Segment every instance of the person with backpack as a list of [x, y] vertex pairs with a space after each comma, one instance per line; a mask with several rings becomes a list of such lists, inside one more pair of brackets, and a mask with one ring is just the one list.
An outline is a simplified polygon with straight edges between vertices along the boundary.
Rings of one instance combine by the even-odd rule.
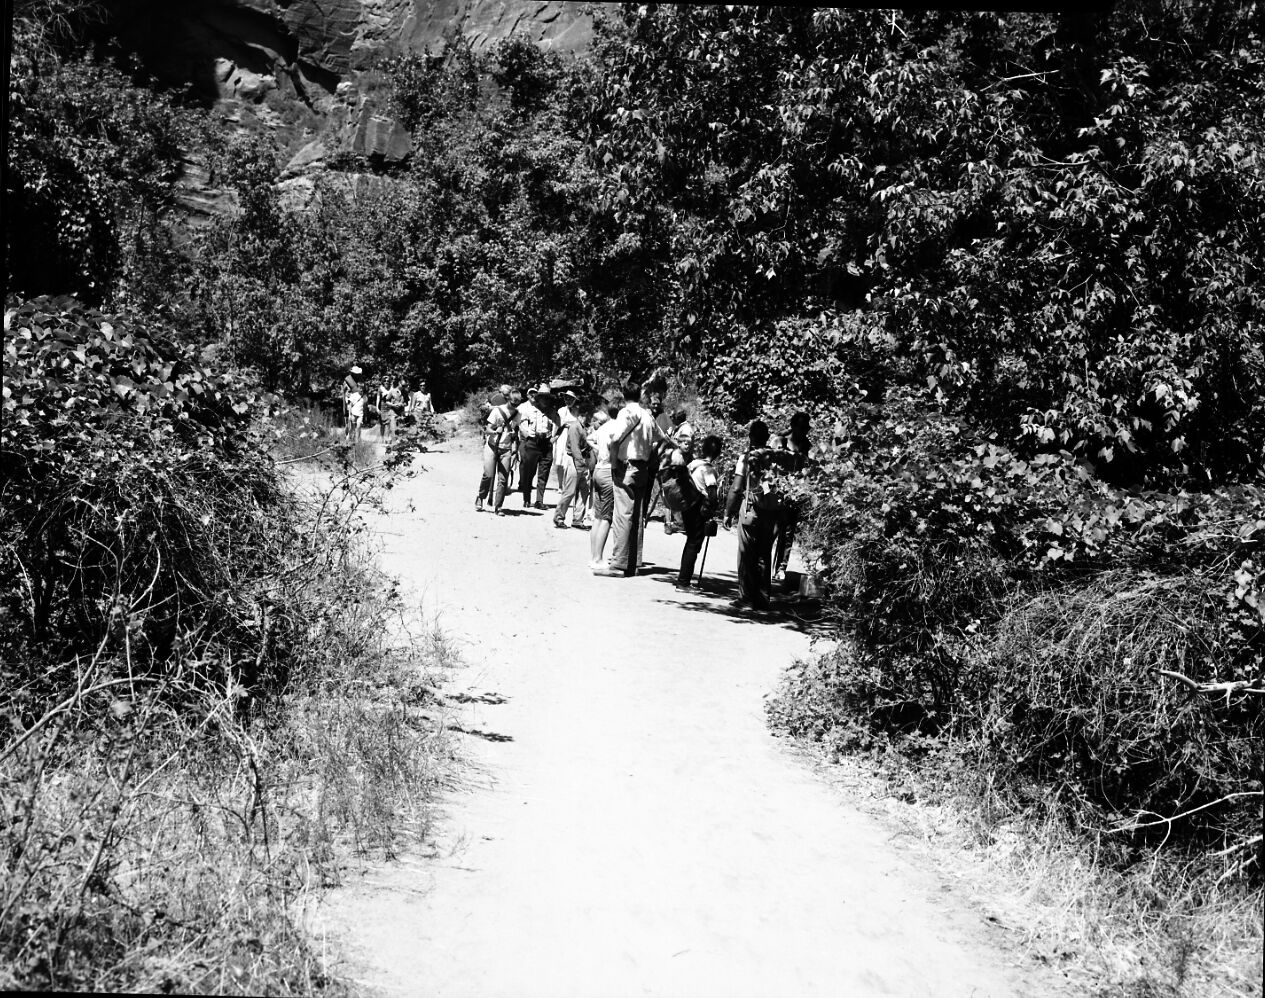
[[[793, 502], [786, 502], [776, 532], [773, 582], [785, 581], [791, 551], [801, 517], [801, 508]], [[811, 444], [809, 436], [810, 418], [806, 412], [798, 411], [791, 417], [787, 438], [791, 455], [792, 472], [798, 475], [803, 473], [808, 463]]]
[[730, 530], [736, 517], [738, 525], [738, 597], [729, 604], [734, 609], [766, 610], [770, 608], [771, 590], [771, 558], [775, 532], [782, 510], [781, 495], [772, 478], [777, 471], [790, 471], [790, 462], [768, 447], [769, 428], [763, 420], [754, 420], [749, 428], [749, 446], [738, 460], [726, 507], [725, 528]]
[[675, 451], [671, 459], [673, 467], [685, 469], [686, 474], [677, 478], [682, 495], [679, 511], [686, 537], [676, 584], [677, 590], [686, 590], [691, 586], [697, 558], [709, 533], [716, 533], [712, 518], [718, 506], [717, 488], [719, 479], [712, 463], [720, 456], [722, 441], [717, 435], [708, 435], [701, 443], [698, 457], [686, 464], [684, 450]]
[[[495, 515], [504, 515], [503, 504], [511, 472], [511, 459], [514, 453], [518, 422], [517, 403], [522, 397], [508, 385], [503, 385], [489, 400], [492, 404], [484, 429], [483, 471], [475, 507], [477, 511], [483, 511], [485, 500], [492, 498]], [[495, 494], [491, 494], [495, 475]]]

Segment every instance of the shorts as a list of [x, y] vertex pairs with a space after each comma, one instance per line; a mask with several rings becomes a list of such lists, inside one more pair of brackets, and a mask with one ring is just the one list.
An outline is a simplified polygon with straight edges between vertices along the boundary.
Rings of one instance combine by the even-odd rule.
[[613, 485], [610, 467], [595, 469], [592, 481], [594, 517], [595, 521], [613, 521]]

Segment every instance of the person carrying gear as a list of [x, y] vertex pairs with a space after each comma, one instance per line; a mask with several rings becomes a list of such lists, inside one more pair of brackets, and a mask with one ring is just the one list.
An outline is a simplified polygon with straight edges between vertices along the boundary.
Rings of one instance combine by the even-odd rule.
[[790, 472], [789, 452], [778, 452], [768, 448], [769, 434], [767, 423], [756, 419], [750, 426], [748, 448], [738, 461], [726, 508], [725, 527], [729, 530], [738, 517], [738, 598], [730, 603], [731, 608], [765, 610], [770, 609], [771, 589], [771, 557], [775, 529], [784, 508], [780, 491], [772, 479], [778, 471]]
[[511, 464], [518, 421], [515, 393], [508, 385], [503, 385], [489, 400], [492, 405], [484, 427], [483, 471], [475, 508], [481, 512], [493, 488], [493, 480], [495, 476], [495, 492], [492, 498], [495, 515], [504, 515], [503, 504], [511, 470]]
[[544, 509], [544, 492], [552, 464], [552, 450], [556, 429], [555, 424], [541, 407], [549, 405], [550, 399], [548, 386], [542, 383], [537, 389], [527, 389], [528, 400], [519, 407], [518, 431], [519, 435], [520, 485], [524, 509], [532, 507], [531, 494], [533, 478], [536, 484], [535, 509]]
[[[686, 409], [678, 408], [671, 414], [671, 428], [668, 432], [671, 439], [681, 453], [685, 464], [689, 465], [694, 458], [693, 449], [694, 428], [688, 423]], [[680, 511], [669, 507], [664, 516], [664, 530], [667, 535], [686, 530]]]
[[710, 434], [702, 440], [699, 458], [686, 462], [683, 450], [679, 450], [672, 455], [671, 461], [674, 466], [684, 464], [688, 469], [688, 475], [696, 496], [695, 500], [683, 502], [680, 510], [686, 537], [676, 584], [678, 589], [686, 589], [691, 585], [696, 561], [706, 538], [716, 532], [713, 517], [718, 507], [717, 489], [719, 480], [712, 462], [720, 456], [722, 444], [720, 437]]
[[[773, 582], [785, 581], [788, 564], [801, 516], [801, 510], [798, 504], [789, 501], [782, 513], [776, 532]], [[810, 418], [806, 412], [798, 411], [791, 417], [788, 435], [789, 449], [792, 456], [792, 471], [796, 474], [802, 474], [807, 466], [812, 443], [809, 437]]]

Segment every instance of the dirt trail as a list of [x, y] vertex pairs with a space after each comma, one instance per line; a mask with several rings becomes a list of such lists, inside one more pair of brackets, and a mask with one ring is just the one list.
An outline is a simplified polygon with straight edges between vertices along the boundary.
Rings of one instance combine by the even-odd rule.
[[[586, 531], [554, 529], [550, 514], [495, 517], [472, 508], [480, 468], [472, 440], [457, 440], [423, 459], [428, 471], [390, 493], [387, 517], [378, 519], [385, 565], [459, 646], [467, 663], [449, 690], [499, 694], [504, 703], [471, 702], [457, 714], [462, 727], [491, 737], [461, 736], [475, 765], [444, 803], [435, 854], [383, 865], [330, 896], [315, 921], [363, 984], [400, 995], [616, 998], [635, 995], [734, 998], [741, 996], [1000, 996], [1044, 994], [1005, 955], [1002, 939], [959, 893], [893, 840], [893, 832], [832, 790], [764, 728], [762, 700], [789, 661], [808, 652], [810, 636], [790, 624], [731, 615], [724, 595], [677, 594], [666, 571], [627, 581], [590, 575]], [[713, 586], [733, 586], [736, 541], [723, 533], [711, 543], [705, 571]], [[648, 562], [676, 567], [682, 542], [652, 522], [644, 550]]]

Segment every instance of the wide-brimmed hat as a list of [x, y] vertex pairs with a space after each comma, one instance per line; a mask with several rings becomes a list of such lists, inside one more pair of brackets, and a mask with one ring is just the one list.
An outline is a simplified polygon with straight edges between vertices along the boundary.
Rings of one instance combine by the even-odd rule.
[[359, 375], [363, 373], [362, 368], [358, 366], [353, 365], [350, 369], [350, 373], [355, 375]]
[[500, 391], [496, 391], [489, 397], [488, 402], [493, 406], [499, 406], [504, 404], [508, 401], [507, 396]]
[[538, 395], [551, 395], [551, 386], [543, 381], [536, 389]]
[[511, 386], [507, 384], [504, 384], [499, 387], [498, 392], [507, 398], [513, 392]]

